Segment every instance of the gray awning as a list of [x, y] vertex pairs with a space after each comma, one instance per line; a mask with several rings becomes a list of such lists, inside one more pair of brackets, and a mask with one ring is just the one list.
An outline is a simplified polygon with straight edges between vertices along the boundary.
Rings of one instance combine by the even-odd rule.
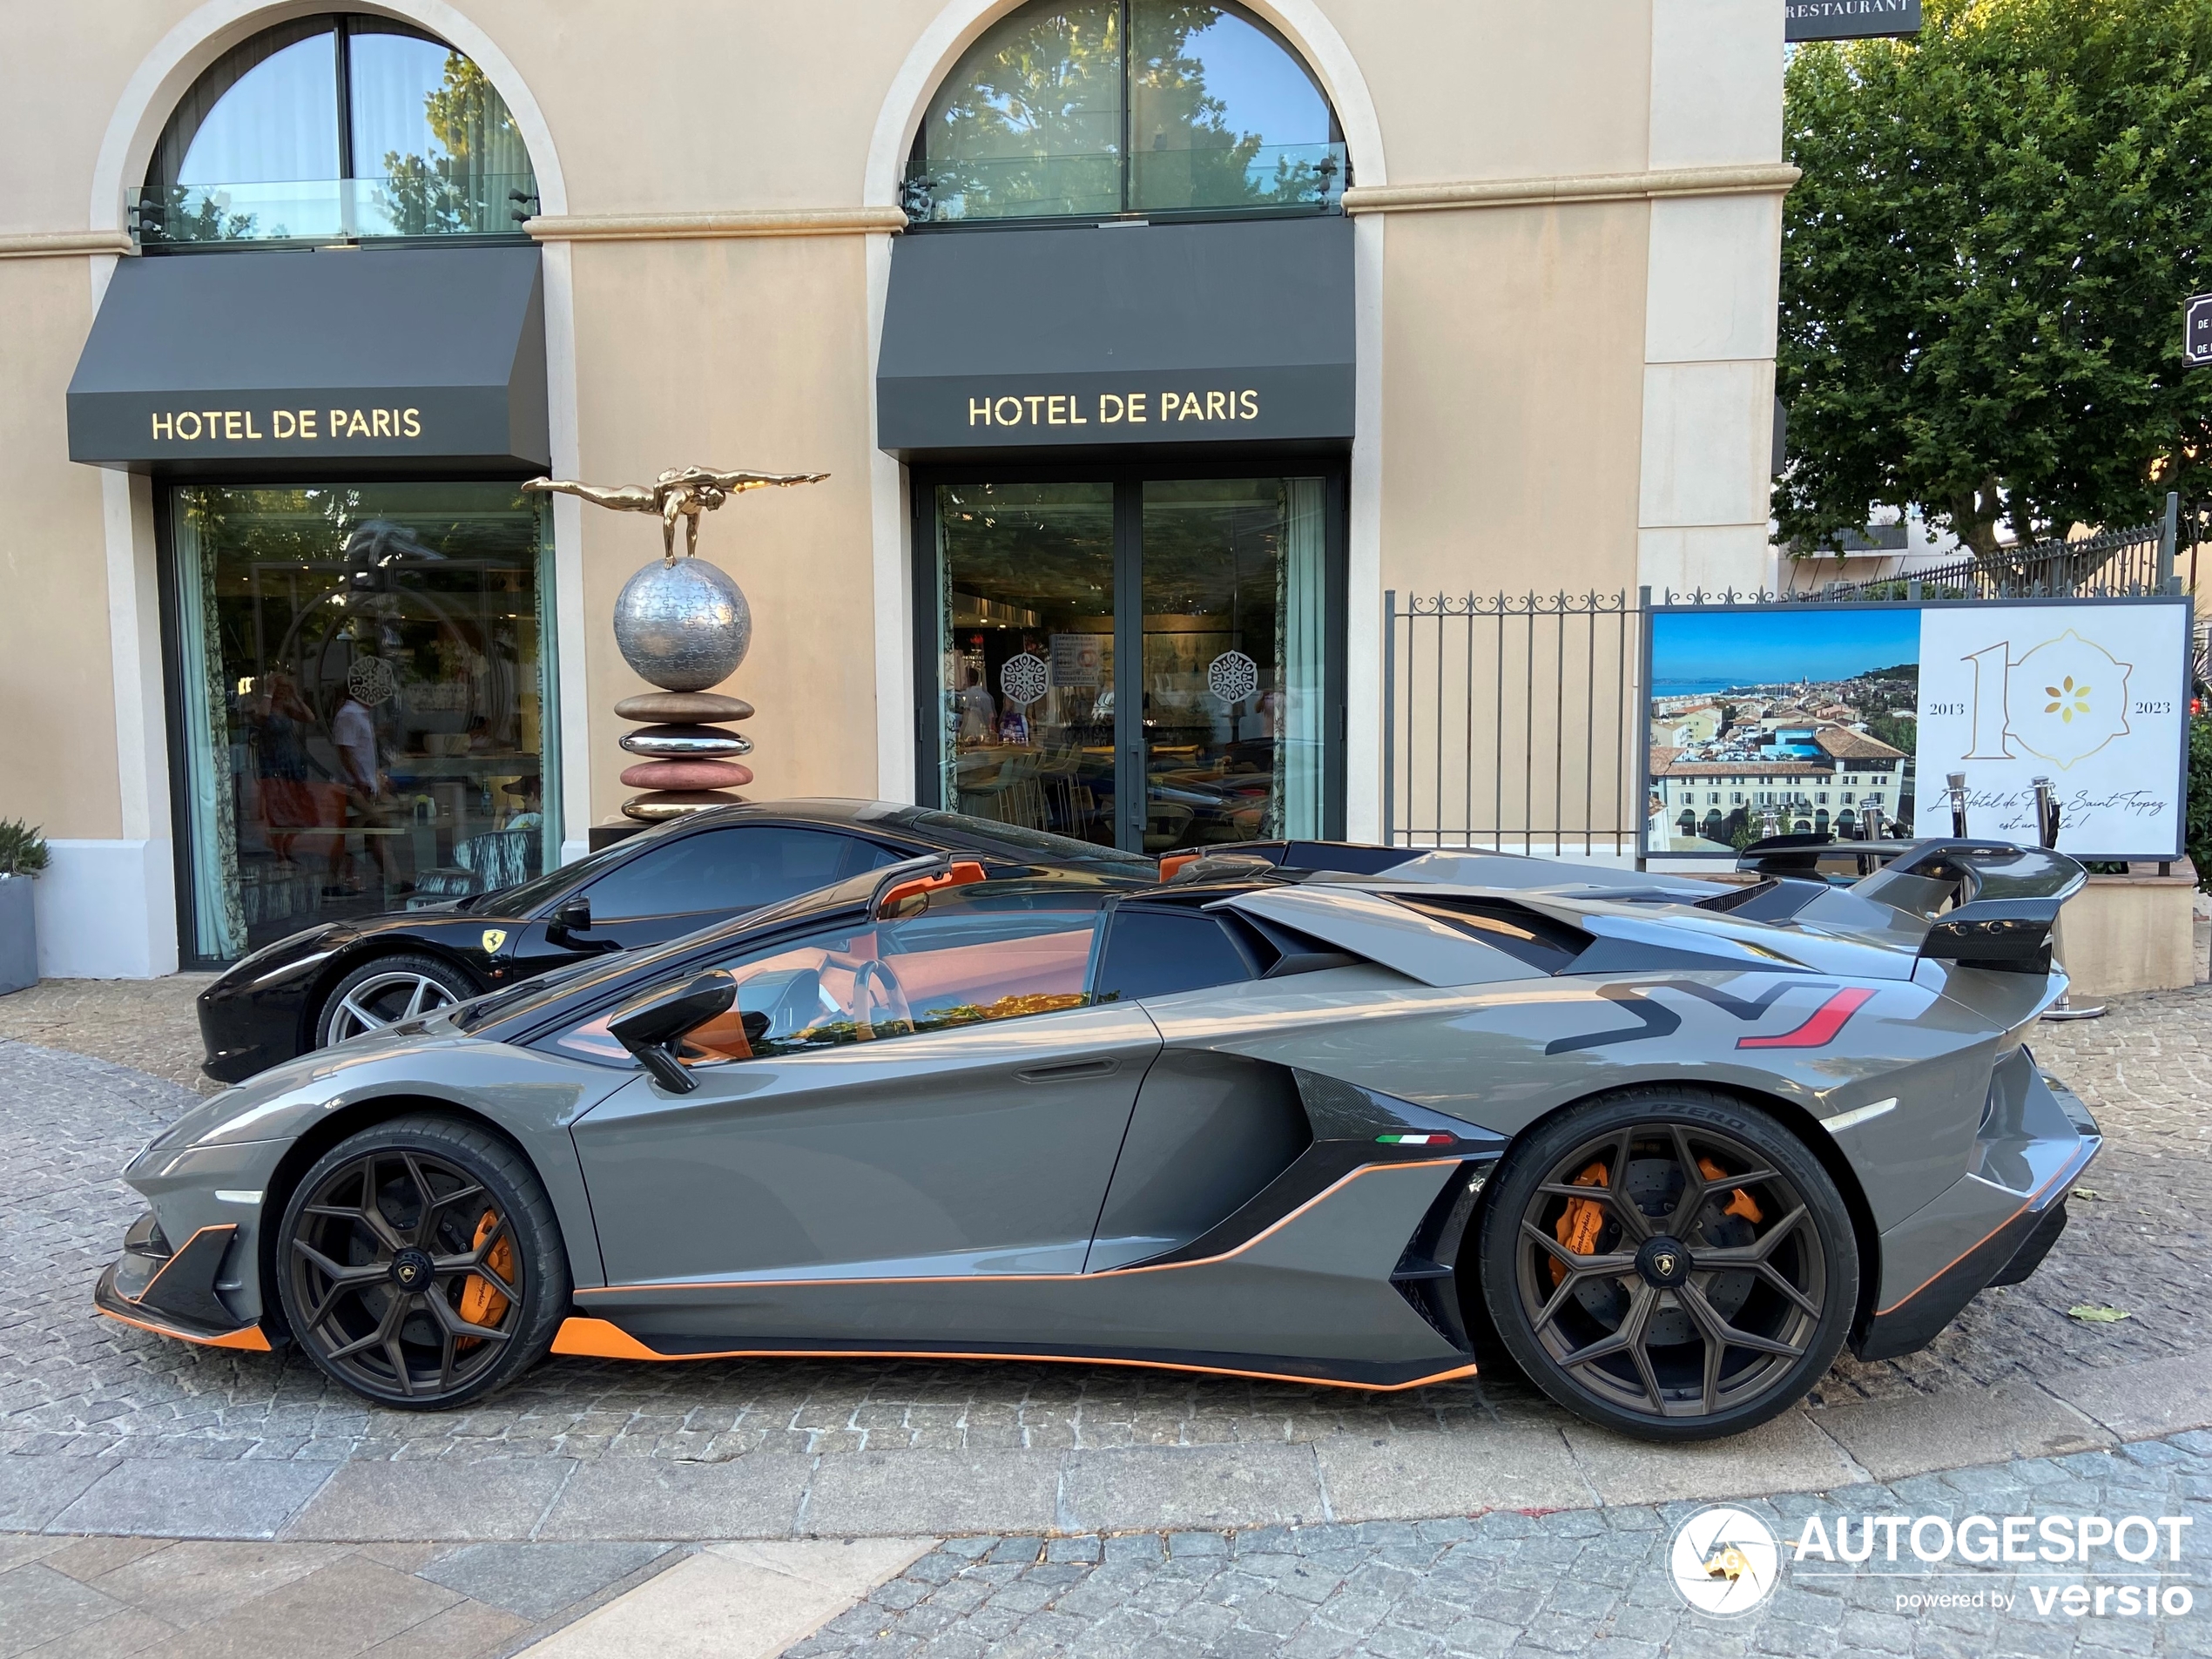
[[137, 469], [239, 470], [278, 476], [358, 469], [531, 470], [550, 464], [540, 259], [535, 246], [229, 252], [127, 259], [118, 263], [67, 393], [70, 454], [74, 461]]
[[880, 446], [895, 453], [1039, 447], [1348, 439], [1353, 435], [1354, 343], [1352, 226], [1338, 215], [1279, 219], [1009, 230], [974, 227], [908, 233], [895, 243], [878, 377]]

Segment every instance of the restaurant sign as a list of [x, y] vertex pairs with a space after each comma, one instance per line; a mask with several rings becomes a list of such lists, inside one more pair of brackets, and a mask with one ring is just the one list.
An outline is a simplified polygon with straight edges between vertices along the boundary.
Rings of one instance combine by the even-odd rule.
[[1785, 40], [1789, 42], [1911, 36], [1917, 33], [1922, 26], [1922, 0], [1785, 0]]

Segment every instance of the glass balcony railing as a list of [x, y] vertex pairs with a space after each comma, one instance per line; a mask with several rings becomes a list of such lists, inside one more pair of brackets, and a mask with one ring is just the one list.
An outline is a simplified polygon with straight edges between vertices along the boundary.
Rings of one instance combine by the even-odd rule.
[[300, 181], [147, 186], [132, 192], [131, 225], [141, 245], [151, 247], [280, 241], [326, 243], [375, 239], [515, 234], [538, 207], [534, 177], [528, 173], [449, 175], [433, 167], [382, 177]]
[[905, 179], [902, 205], [912, 223], [927, 224], [1009, 219], [1103, 217], [1124, 212], [1212, 214], [1241, 212], [1330, 212], [1339, 209], [1347, 175], [1346, 151], [1342, 144], [1265, 145], [1247, 144], [1139, 151], [1124, 161], [1116, 152], [916, 158]]

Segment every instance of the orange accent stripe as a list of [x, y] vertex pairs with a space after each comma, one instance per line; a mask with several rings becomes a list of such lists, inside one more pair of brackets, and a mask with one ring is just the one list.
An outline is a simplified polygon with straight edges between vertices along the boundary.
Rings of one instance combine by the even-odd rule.
[[1103, 1270], [1097, 1273], [1049, 1274], [995, 1274], [693, 1281], [579, 1288], [573, 1292], [576, 1297], [705, 1289], [812, 1287], [832, 1285], [1086, 1282], [1144, 1273], [1183, 1270], [1228, 1261], [1254, 1247], [1360, 1177], [1376, 1173], [1455, 1165], [1468, 1160], [1455, 1157], [1366, 1165], [1353, 1170], [1233, 1249], [1215, 1256], [1187, 1261]]
[[961, 1360], [1006, 1362], [1032, 1361], [1141, 1368], [1345, 1388], [1371, 1393], [1399, 1392], [1474, 1375], [1478, 1367], [1472, 1362], [1398, 1384], [1365, 1383], [1286, 1372], [1106, 1356], [1080, 1356], [1035, 1353], [961, 1352], [921, 1349], [744, 1349], [711, 1352], [671, 1354], [657, 1352], [606, 1320], [574, 1315], [565, 1319], [552, 1345], [551, 1352], [562, 1355], [666, 1362], [755, 1359], [846, 1359]]
[[198, 1335], [169, 1326], [126, 1316], [96, 1305], [95, 1311], [103, 1316], [158, 1335], [204, 1346], [251, 1352], [271, 1352], [271, 1345], [259, 1325], [251, 1325], [216, 1337]]
[[[2035, 1207], [2036, 1200], [2066, 1177], [2067, 1171], [2063, 1170], [2052, 1181], [2031, 1194], [2026, 1201], [1996, 1226], [1929, 1276], [1919, 1285], [1886, 1307], [1876, 1309], [1874, 1317], [1885, 1317], [1900, 1308], [1927, 1289], [1961, 1262]], [[2085, 1160], [2082, 1164], [2069, 1166], [2076, 1177], [2087, 1164]]]
[[237, 1224], [222, 1224], [198, 1228], [184, 1245], [175, 1250], [152, 1278], [137, 1298], [124, 1298], [136, 1305], [142, 1304], [153, 1291], [163, 1278], [200, 1236], [210, 1232], [237, 1233]]

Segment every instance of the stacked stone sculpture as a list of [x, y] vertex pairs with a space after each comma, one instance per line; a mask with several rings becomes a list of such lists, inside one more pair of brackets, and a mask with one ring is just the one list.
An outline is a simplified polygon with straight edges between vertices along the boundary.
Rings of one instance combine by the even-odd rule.
[[622, 736], [621, 748], [642, 759], [621, 773], [623, 786], [651, 792], [633, 797], [622, 807], [625, 816], [650, 823], [744, 799], [721, 792], [751, 784], [754, 774], [738, 759], [752, 752], [752, 741], [725, 725], [752, 718], [753, 706], [740, 699], [708, 691], [663, 691], [624, 698], [614, 708], [618, 718], [651, 722]]
[[[745, 489], [816, 483], [827, 475], [780, 475], [688, 467], [663, 471], [651, 486], [605, 487], [541, 477], [523, 484], [523, 491], [567, 494], [608, 509], [654, 514], [663, 521], [664, 558], [639, 570], [625, 583], [615, 606], [614, 629], [618, 646], [632, 670], [661, 691], [619, 701], [617, 716], [651, 723], [620, 738], [621, 747], [643, 759], [622, 772], [621, 784], [644, 791], [624, 803], [623, 814], [637, 822], [657, 822], [743, 799], [725, 791], [753, 782], [753, 773], [737, 759], [751, 752], [752, 742], [725, 725], [748, 718], [755, 711], [747, 702], [711, 691], [739, 667], [751, 644], [752, 618], [745, 595], [728, 574], [696, 555], [700, 517]], [[685, 529], [685, 556], [678, 559], [674, 536], [679, 520]]]

